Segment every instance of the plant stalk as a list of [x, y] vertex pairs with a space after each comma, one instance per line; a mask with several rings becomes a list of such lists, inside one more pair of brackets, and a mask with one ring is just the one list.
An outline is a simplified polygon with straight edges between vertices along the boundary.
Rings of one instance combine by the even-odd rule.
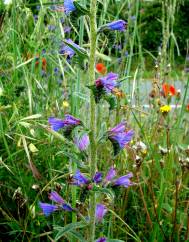
[[[97, 40], [96, 12], [97, 10], [97, 0], [91, 0], [90, 5], [90, 47], [89, 68], [89, 77], [90, 85], [93, 85], [95, 80], [95, 56]], [[95, 174], [97, 167], [96, 146], [96, 139], [95, 141], [96, 133], [96, 111], [95, 100], [93, 95], [91, 91], [90, 100], [90, 131], [91, 129], [90, 136], [90, 159], [89, 161], [91, 178]], [[93, 192], [90, 197], [89, 211], [90, 217], [90, 225], [89, 232], [90, 230], [89, 237], [90, 235], [89, 242], [94, 242], [95, 236], [95, 218], [96, 200], [96, 196], [95, 192]]]

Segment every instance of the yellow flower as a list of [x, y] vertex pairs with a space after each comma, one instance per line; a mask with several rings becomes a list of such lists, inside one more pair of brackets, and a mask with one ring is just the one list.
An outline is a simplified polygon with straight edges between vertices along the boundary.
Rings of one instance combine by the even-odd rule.
[[171, 111], [171, 106], [167, 105], [163, 105], [165, 106], [160, 107], [160, 111], [163, 113], [167, 113]]
[[65, 108], [69, 107], [69, 103], [67, 101], [63, 101], [63, 107]]

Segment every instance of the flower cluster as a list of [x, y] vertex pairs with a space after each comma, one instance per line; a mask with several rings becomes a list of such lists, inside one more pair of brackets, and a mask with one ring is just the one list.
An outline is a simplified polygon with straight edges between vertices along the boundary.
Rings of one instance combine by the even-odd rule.
[[131, 172], [126, 175], [116, 178], [116, 169], [113, 167], [111, 167], [108, 171], [104, 179], [103, 180], [103, 176], [101, 172], [96, 172], [96, 173], [92, 179], [90, 179], [86, 176], [81, 173], [78, 169], [73, 177], [73, 179], [74, 179], [72, 184], [77, 186], [82, 187], [87, 186], [87, 187], [89, 190], [93, 188], [92, 182], [93, 183], [98, 184], [102, 183], [103, 188], [104, 187], [109, 186], [113, 187], [118, 186], [122, 186], [126, 188], [135, 184], [130, 180], [133, 176], [133, 175]]
[[[92, 89], [95, 99], [96, 103], [98, 103], [101, 99], [101, 98], [106, 96], [110, 94], [115, 94], [117, 91], [119, 86], [119, 82], [117, 82], [118, 78], [118, 74], [111, 72], [105, 76], [101, 77], [96, 80], [94, 85], [92, 86], [87, 86], [91, 89]], [[96, 67], [99, 69], [101, 69], [98, 66]], [[102, 67], [102, 69], [101, 72], [103, 69]]]

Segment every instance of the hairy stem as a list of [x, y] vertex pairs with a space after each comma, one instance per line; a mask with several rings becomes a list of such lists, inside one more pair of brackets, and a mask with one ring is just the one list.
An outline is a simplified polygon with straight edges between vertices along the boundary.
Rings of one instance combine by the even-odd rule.
[[[97, 34], [96, 20], [97, 2], [96, 0], [91, 0], [90, 5], [90, 49], [89, 70], [89, 77], [90, 85], [94, 85], [93, 84], [95, 80], [95, 58]], [[90, 136], [90, 143], [91, 141], [90, 150], [90, 171], [91, 177], [95, 174], [97, 166], [96, 147], [96, 142], [95, 138], [96, 134], [96, 112], [95, 101], [92, 93], [91, 91], [90, 102], [90, 131], [91, 129]], [[90, 201], [90, 206], [89, 210], [90, 216], [90, 231], [89, 236], [90, 236], [89, 240], [90, 242], [94, 242], [95, 236], [95, 215], [96, 201], [96, 197], [95, 192], [91, 194]]]

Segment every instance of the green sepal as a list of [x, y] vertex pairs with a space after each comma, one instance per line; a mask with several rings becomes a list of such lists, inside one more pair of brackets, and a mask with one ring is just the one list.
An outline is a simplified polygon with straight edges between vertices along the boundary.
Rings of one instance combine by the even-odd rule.
[[90, 85], [92, 86], [87, 86], [88, 88], [92, 90], [95, 100], [96, 103], [100, 103], [99, 102], [103, 97], [105, 95], [105, 91], [104, 91], [103, 87], [98, 87], [97, 89], [96, 85]]
[[115, 96], [111, 95], [105, 95], [104, 98], [109, 104], [109, 108], [110, 110], [114, 110], [117, 106], [117, 101]]

